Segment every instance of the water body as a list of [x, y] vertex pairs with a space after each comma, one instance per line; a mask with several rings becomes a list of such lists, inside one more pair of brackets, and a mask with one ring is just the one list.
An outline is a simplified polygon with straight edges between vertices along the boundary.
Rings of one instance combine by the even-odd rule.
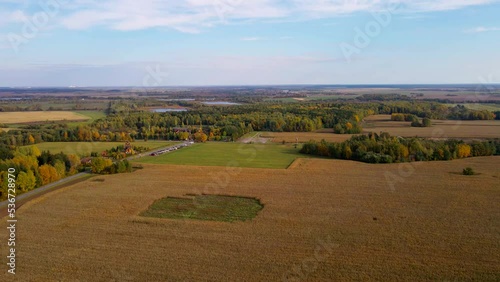
[[240, 105], [242, 104], [232, 102], [218, 101], [212, 101], [208, 102], [202, 102], [203, 104], [210, 105]]
[[161, 108], [159, 109], [152, 109], [151, 111], [156, 113], [160, 113], [175, 112], [185, 112], [188, 110], [186, 109], [182, 109], [184, 108], [180, 109], [165, 108]]
[[0, 98], [1, 101], [18, 101], [25, 100], [24, 98]]
[[190, 99], [187, 98], [183, 99], [157, 99], [160, 101], [195, 101], [195, 99]]

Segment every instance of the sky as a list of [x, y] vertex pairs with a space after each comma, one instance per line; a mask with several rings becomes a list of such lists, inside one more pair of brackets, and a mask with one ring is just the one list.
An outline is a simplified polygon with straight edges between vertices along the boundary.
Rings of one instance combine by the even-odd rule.
[[128, 86], [151, 87], [164, 86], [316, 84], [399, 84], [500, 83], [500, 0], [288, 0], [17, 0], [0, 0], [0, 87], [56, 87]]

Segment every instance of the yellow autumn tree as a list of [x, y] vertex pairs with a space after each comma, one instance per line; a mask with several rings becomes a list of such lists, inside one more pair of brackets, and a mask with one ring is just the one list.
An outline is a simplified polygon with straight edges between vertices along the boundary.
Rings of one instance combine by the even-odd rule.
[[349, 130], [351, 130], [353, 127], [352, 123], [348, 122], [346, 124], [346, 128]]
[[54, 168], [56, 169], [57, 173], [59, 179], [64, 178], [66, 174], [66, 170], [65, 163], [59, 160], [57, 160], [54, 164]]
[[189, 133], [187, 132], [182, 132], [178, 133], [178, 136], [179, 140], [187, 140], [189, 137]]
[[98, 140], [100, 139], [100, 135], [98, 131], [93, 131], [92, 134], [93, 140]]
[[196, 142], [200, 142], [203, 143], [207, 141], [208, 137], [205, 133], [199, 132], [194, 134], [194, 138]]
[[471, 147], [467, 144], [459, 144], [457, 147], [457, 157], [460, 158], [466, 158], [471, 156]]
[[36, 146], [30, 146], [30, 155], [36, 157], [37, 157], [41, 156], [41, 152], [39, 148]]
[[30, 134], [29, 133], [28, 140], [30, 144], [34, 144], [35, 142], [35, 138]]
[[407, 159], [409, 156], [409, 151], [407, 147], [408, 146], [402, 145], [404, 144], [399, 144], [399, 151], [400, 155], [403, 159]]
[[46, 164], [39, 167], [39, 173], [42, 181], [42, 185], [45, 185], [55, 181], [59, 180], [59, 176], [56, 169], [52, 166], [48, 164]]
[[76, 173], [79, 166], [80, 166], [81, 162], [81, 160], [79, 156], [75, 154], [69, 154], [68, 157], [68, 159], [70, 163], [70, 172], [68, 173], [72, 174]]
[[344, 149], [344, 152], [343, 152], [345, 159], [349, 160], [350, 159], [351, 159], [353, 153], [352, 150], [349, 145], [346, 145]]

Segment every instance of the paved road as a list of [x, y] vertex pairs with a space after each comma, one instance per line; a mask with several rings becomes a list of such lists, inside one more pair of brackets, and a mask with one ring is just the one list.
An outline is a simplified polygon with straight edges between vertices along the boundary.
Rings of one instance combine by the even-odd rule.
[[[16, 197], [16, 210], [24, 204], [45, 194], [56, 190], [62, 188], [64, 184], [69, 184], [76, 183], [80, 180], [90, 176], [91, 174], [88, 172], [82, 172], [77, 174], [67, 177], [57, 181], [40, 187], [28, 192], [22, 194]], [[126, 160], [132, 160], [147, 156], [153, 152], [172, 148], [177, 146], [180, 144], [175, 144], [170, 146], [162, 148], [158, 148], [153, 150], [126, 158]], [[0, 202], [0, 218], [7, 216], [7, 207], [9, 203], [8, 201]]]

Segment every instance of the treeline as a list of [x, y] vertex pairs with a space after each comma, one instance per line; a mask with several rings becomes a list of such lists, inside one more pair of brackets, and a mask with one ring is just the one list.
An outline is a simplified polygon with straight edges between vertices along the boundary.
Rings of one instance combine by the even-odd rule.
[[486, 141], [475, 141], [471, 143], [466, 143], [459, 140], [453, 140], [439, 141], [415, 138], [406, 138], [390, 136], [387, 132], [379, 135], [375, 133], [371, 133], [368, 135], [353, 136], [351, 139], [341, 143], [331, 143], [324, 141], [319, 142], [313, 141], [304, 144], [300, 152], [304, 154], [308, 154], [340, 159], [353, 160], [370, 163], [388, 163], [399, 162], [422, 161], [449, 160], [480, 156], [500, 155], [500, 140]]
[[[7, 195], [7, 187], [8, 177], [7, 172], [9, 168], [13, 168], [18, 172], [16, 180], [17, 194], [24, 193], [39, 187], [59, 180], [65, 177], [73, 175], [81, 171], [84, 171], [86, 166], [82, 164], [80, 157], [75, 154], [68, 154], [60, 153], [54, 154], [48, 151], [41, 152], [36, 146], [19, 147], [14, 150], [3, 144], [0, 147], [0, 183], [2, 183], [2, 187], [0, 187], [0, 200], [4, 200]], [[91, 163], [87, 165], [93, 173], [104, 174], [110, 174], [132, 172], [132, 164], [126, 160], [120, 160], [113, 162], [112, 158], [97, 157], [92, 159]]]
[[469, 109], [462, 105], [458, 105], [452, 108], [451, 108], [449, 113], [447, 117], [448, 119], [457, 120], [494, 120], [497, 116], [492, 112], [485, 110], [473, 110]]
[[92, 173], [101, 174], [111, 174], [131, 172], [134, 171], [130, 162], [126, 160], [122, 160], [114, 162], [111, 159], [102, 157], [97, 157], [92, 159], [91, 168]]
[[183, 132], [194, 134], [200, 130], [208, 136], [208, 140], [217, 141], [228, 141], [235, 140], [247, 133], [253, 131], [292, 132], [309, 132], [324, 128], [333, 128], [336, 133], [361, 133], [360, 120], [366, 116], [375, 113], [368, 105], [334, 104], [321, 103], [317, 104], [268, 104], [248, 105], [233, 107], [200, 107], [193, 111], [161, 114], [157, 113], [142, 112], [130, 113], [126, 116], [118, 115], [110, 115], [105, 119], [96, 121], [93, 126], [101, 131], [105, 130], [121, 128], [132, 134], [132, 138], [141, 139], [180, 139], [179, 134]]
[[411, 122], [411, 126], [414, 127], [431, 127], [432, 123], [431, 119], [427, 118], [423, 118], [422, 122], [420, 122], [420, 119], [416, 116], [412, 114], [397, 114], [393, 113], [391, 116], [391, 120], [394, 121], [406, 121]]
[[[324, 128], [332, 128], [336, 134], [356, 134], [362, 132], [361, 122], [365, 117], [376, 114], [401, 114], [416, 119], [412, 126], [429, 126], [430, 119], [491, 119], [496, 117], [492, 112], [469, 110], [462, 106], [450, 107], [437, 103], [417, 101], [385, 101], [383, 102], [347, 102], [337, 103], [321, 102], [278, 104], [265, 103], [228, 107], [216, 107], [199, 105], [189, 112], [154, 113], [137, 110], [136, 106], [132, 107], [124, 103], [108, 104], [110, 114], [105, 118], [94, 121], [92, 124], [75, 127], [69, 127], [64, 124], [36, 125], [27, 126], [23, 129], [0, 133], [0, 141], [5, 144], [16, 146], [35, 144], [40, 142], [77, 141], [131, 141], [136, 139], [173, 140], [186, 140], [186, 138], [194, 138], [196, 133], [204, 133], [209, 141], [233, 141], [252, 131], [288, 132], [309, 132]], [[126, 112], [115, 113], [120, 106], [126, 108]], [[422, 123], [415, 117], [424, 119]]]
[[335, 132], [340, 134], [361, 132], [360, 120], [366, 116], [376, 113], [371, 106], [363, 104], [358, 105], [342, 104], [321, 104], [312, 104], [271, 105], [267, 104], [232, 107], [213, 107], [203, 106], [194, 111], [173, 113], [155, 113], [139, 111], [130, 112], [126, 115], [118, 114], [110, 114], [105, 118], [95, 121], [91, 124], [72, 128], [63, 124], [35, 125], [27, 126], [23, 129], [0, 133], [0, 140], [5, 144], [16, 146], [35, 144], [40, 142], [81, 141], [131, 141], [135, 139], [174, 140], [185, 140], [189, 138], [196, 138], [202, 141], [206, 138], [211, 141], [233, 141], [252, 131], [291, 132], [309, 132], [324, 128], [334, 128]]
[[[63, 153], [53, 154], [45, 151], [41, 152], [36, 146], [22, 147], [12, 150], [1, 144], [1, 151], [10, 153], [2, 153], [2, 158], [0, 161], [0, 182], [4, 184], [7, 180], [7, 172], [9, 168], [14, 168], [18, 174], [16, 180], [16, 184], [19, 194], [25, 192], [61, 179], [67, 176], [77, 173], [81, 163], [79, 156], [71, 154], [67, 155]], [[0, 192], [0, 199], [4, 200], [7, 194], [6, 189], [7, 185], [2, 185]]]
[[442, 120], [493, 120], [497, 117], [494, 113], [486, 110], [475, 110], [469, 109], [462, 105], [458, 105], [454, 107], [450, 107], [447, 105], [434, 102], [411, 101], [407, 102], [388, 102], [381, 105], [378, 112], [381, 114], [392, 114], [396, 113], [407, 114], [411, 114], [421, 118], [437, 119]]

